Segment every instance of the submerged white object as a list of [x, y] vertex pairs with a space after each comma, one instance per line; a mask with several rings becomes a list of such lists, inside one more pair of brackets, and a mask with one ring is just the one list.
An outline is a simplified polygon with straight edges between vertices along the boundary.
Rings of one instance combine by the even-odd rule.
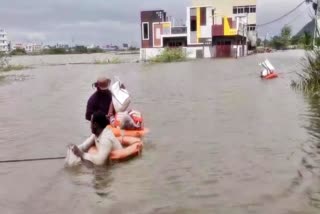
[[262, 73], [261, 71], [261, 76], [264, 77], [268, 75], [269, 73], [267, 69], [263, 69]]
[[274, 72], [275, 68], [274, 67], [267, 58], [264, 62], [258, 64], [261, 66], [265, 69], [269, 71]]
[[274, 71], [275, 69], [271, 63], [270, 63], [268, 59], [266, 59], [265, 62], [264, 62], [269, 69], [269, 70]]

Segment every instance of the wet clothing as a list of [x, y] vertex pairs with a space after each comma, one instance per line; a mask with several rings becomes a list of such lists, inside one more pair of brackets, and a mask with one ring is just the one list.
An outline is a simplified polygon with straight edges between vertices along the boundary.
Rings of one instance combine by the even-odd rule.
[[89, 99], [87, 103], [86, 116], [85, 114], [86, 120], [90, 121], [93, 114], [96, 112], [100, 111], [108, 115], [109, 111], [110, 104], [112, 103], [112, 93], [108, 90], [104, 91], [96, 91]]
[[79, 149], [84, 152], [88, 151], [89, 148], [94, 145], [96, 146], [98, 152], [95, 154], [84, 153], [83, 158], [85, 160], [87, 160], [91, 162], [96, 165], [104, 165], [106, 162], [109, 156], [110, 152], [114, 150], [118, 150], [123, 148], [121, 144], [117, 138], [114, 135], [111, 129], [107, 128], [106, 127], [98, 137], [97, 136], [93, 134], [88, 138], [80, 145], [79, 144]]

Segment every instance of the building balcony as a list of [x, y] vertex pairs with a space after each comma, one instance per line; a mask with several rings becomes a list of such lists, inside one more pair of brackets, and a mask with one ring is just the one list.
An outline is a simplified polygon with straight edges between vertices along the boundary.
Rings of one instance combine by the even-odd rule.
[[185, 26], [172, 26], [172, 22], [155, 22], [157, 23], [153, 23], [153, 39], [152, 37], [153, 43], [153, 47], [161, 48], [162, 47], [166, 46], [166, 44], [168, 44], [172, 41], [176, 41], [181, 39], [182, 43], [184, 43], [184, 38], [187, 38], [187, 27]]
[[244, 17], [237, 17], [234, 19], [233, 19], [229, 17], [221, 17], [223, 18], [214, 19], [216, 20], [216, 24], [213, 24], [212, 27], [212, 35], [213, 37], [230, 36], [240, 36], [247, 37], [246, 22], [247, 21], [242, 18]]
[[183, 26], [178, 26], [180, 27], [172, 27], [171, 30], [171, 34], [186, 34], [187, 32], [187, 27]]

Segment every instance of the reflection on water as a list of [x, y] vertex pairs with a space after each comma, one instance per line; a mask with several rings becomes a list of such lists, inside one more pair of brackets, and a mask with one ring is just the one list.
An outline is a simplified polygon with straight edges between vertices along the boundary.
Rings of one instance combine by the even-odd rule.
[[105, 167], [96, 167], [93, 173], [93, 186], [96, 191], [96, 194], [103, 198], [105, 198], [109, 196], [111, 192], [111, 191], [109, 188], [111, 185], [114, 179], [111, 174], [111, 170], [113, 169], [108, 169]]
[[[111, 196], [111, 191], [110, 187], [114, 179], [111, 174], [112, 170], [112, 166], [94, 167], [88, 165], [86, 166], [81, 165], [79, 166], [65, 169], [68, 174], [69, 174], [72, 181], [75, 185], [80, 186], [86, 186], [94, 189], [97, 195], [102, 198], [110, 198]], [[88, 176], [92, 179], [92, 183], [88, 183]]]
[[31, 75], [19, 74], [8, 74], [6, 75], [0, 75], [0, 85], [4, 84], [8, 84], [14, 82], [25, 81], [31, 79], [32, 77]]

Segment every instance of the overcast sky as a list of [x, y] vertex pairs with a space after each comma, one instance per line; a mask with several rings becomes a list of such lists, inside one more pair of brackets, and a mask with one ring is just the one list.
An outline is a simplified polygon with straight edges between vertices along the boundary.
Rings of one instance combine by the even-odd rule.
[[[8, 33], [10, 40], [17, 42], [40, 42], [52, 44], [57, 43], [66, 43], [70, 44], [73, 42], [79, 44], [121, 44], [124, 42], [138, 46], [140, 45], [140, 11], [151, 9], [164, 9], [178, 21], [185, 20], [186, 6], [190, 5], [191, 0], [0, 0], [0, 28], [5, 28]], [[258, 0], [257, 8], [258, 24], [264, 23], [277, 17], [282, 15], [296, 6], [301, 0]], [[294, 31], [299, 30], [303, 25], [309, 21], [312, 14], [311, 8], [303, 5], [299, 10], [280, 22], [259, 29], [259, 35], [263, 36], [267, 34], [272, 36], [277, 34], [283, 25], [288, 23], [292, 25]]]

